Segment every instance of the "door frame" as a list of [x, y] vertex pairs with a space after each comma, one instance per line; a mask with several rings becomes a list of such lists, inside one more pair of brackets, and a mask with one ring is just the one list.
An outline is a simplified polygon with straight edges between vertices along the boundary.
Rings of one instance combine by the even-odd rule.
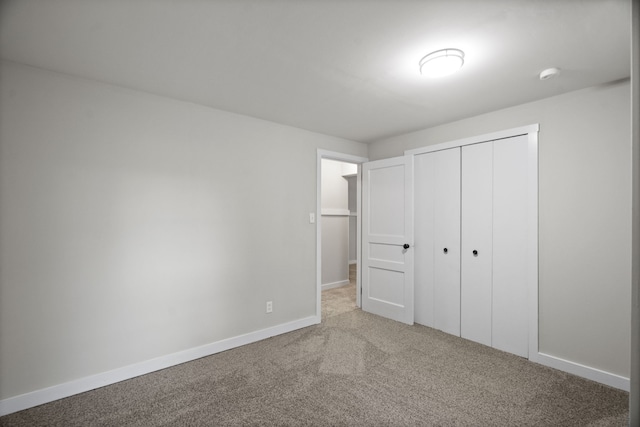
[[361, 219], [361, 207], [362, 196], [361, 192], [362, 170], [362, 164], [368, 162], [369, 158], [332, 151], [321, 149], [317, 149], [316, 176], [316, 182], [317, 186], [316, 191], [316, 323], [321, 323], [322, 317], [322, 309], [321, 305], [322, 291], [322, 283], [321, 274], [322, 270], [321, 221], [321, 205], [322, 159], [326, 159], [355, 164], [357, 165], [357, 179], [356, 183], [357, 195], [356, 240], [357, 244], [356, 251], [356, 303], [359, 308], [361, 305]]

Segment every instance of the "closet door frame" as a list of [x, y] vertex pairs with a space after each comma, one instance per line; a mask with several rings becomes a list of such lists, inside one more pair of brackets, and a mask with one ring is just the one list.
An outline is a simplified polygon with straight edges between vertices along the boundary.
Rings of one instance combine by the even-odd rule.
[[527, 203], [529, 215], [528, 220], [527, 251], [527, 287], [529, 323], [528, 324], [529, 344], [528, 359], [535, 362], [539, 361], [538, 330], [538, 196], [538, 140], [539, 124], [532, 125], [504, 130], [496, 132], [432, 145], [405, 151], [404, 155], [416, 155], [474, 144], [492, 141], [524, 135], [528, 135], [528, 178], [527, 189], [528, 199]]

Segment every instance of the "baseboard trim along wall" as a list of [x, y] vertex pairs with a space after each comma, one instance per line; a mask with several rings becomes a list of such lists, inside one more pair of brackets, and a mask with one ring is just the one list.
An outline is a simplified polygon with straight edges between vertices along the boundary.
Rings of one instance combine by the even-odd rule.
[[208, 344], [109, 371], [13, 397], [0, 401], [0, 416], [9, 414], [74, 395], [129, 379], [224, 351], [313, 325], [318, 323], [316, 315], [309, 317]]
[[333, 283], [322, 284], [321, 287], [322, 291], [335, 288], [341, 287], [349, 284], [351, 282], [348, 280], [341, 280], [343, 281], [331, 282]]
[[543, 353], [538, 353], [536, 357], [531, 359], [531, 361], [578, 376], [615, 388], [629, 392], [630, 388], [630, 379], [624, 377], [594, 368], [583, 365]]

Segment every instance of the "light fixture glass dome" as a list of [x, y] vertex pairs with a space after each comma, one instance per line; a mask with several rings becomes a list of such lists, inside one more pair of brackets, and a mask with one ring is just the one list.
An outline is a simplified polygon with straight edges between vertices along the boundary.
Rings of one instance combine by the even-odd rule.
[[464, 63], [464, 52], [458, 49], [449, 48], [435, 51], [423, 57], [419, 62], [420, 68], [420, 73], [429, 77], [439, 77], [451, 74], [460, 69]]

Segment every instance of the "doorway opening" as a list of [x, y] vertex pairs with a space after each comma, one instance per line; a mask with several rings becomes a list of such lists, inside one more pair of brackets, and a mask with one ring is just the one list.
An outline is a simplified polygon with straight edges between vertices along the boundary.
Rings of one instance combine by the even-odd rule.
[[323, 291], [331, 291], [327, 296], [347, 296], [354, 300], [356, 306], [360, 307], [360, 226], [361, 196], [360, 192], [361, 178], [360, 165], [368, 159], [360, 157], [322, 150], [318, 150], [317, 161], [317, 278], [317, 302], [316, 311], [317, 323], [322, 322], [322, 299]]

